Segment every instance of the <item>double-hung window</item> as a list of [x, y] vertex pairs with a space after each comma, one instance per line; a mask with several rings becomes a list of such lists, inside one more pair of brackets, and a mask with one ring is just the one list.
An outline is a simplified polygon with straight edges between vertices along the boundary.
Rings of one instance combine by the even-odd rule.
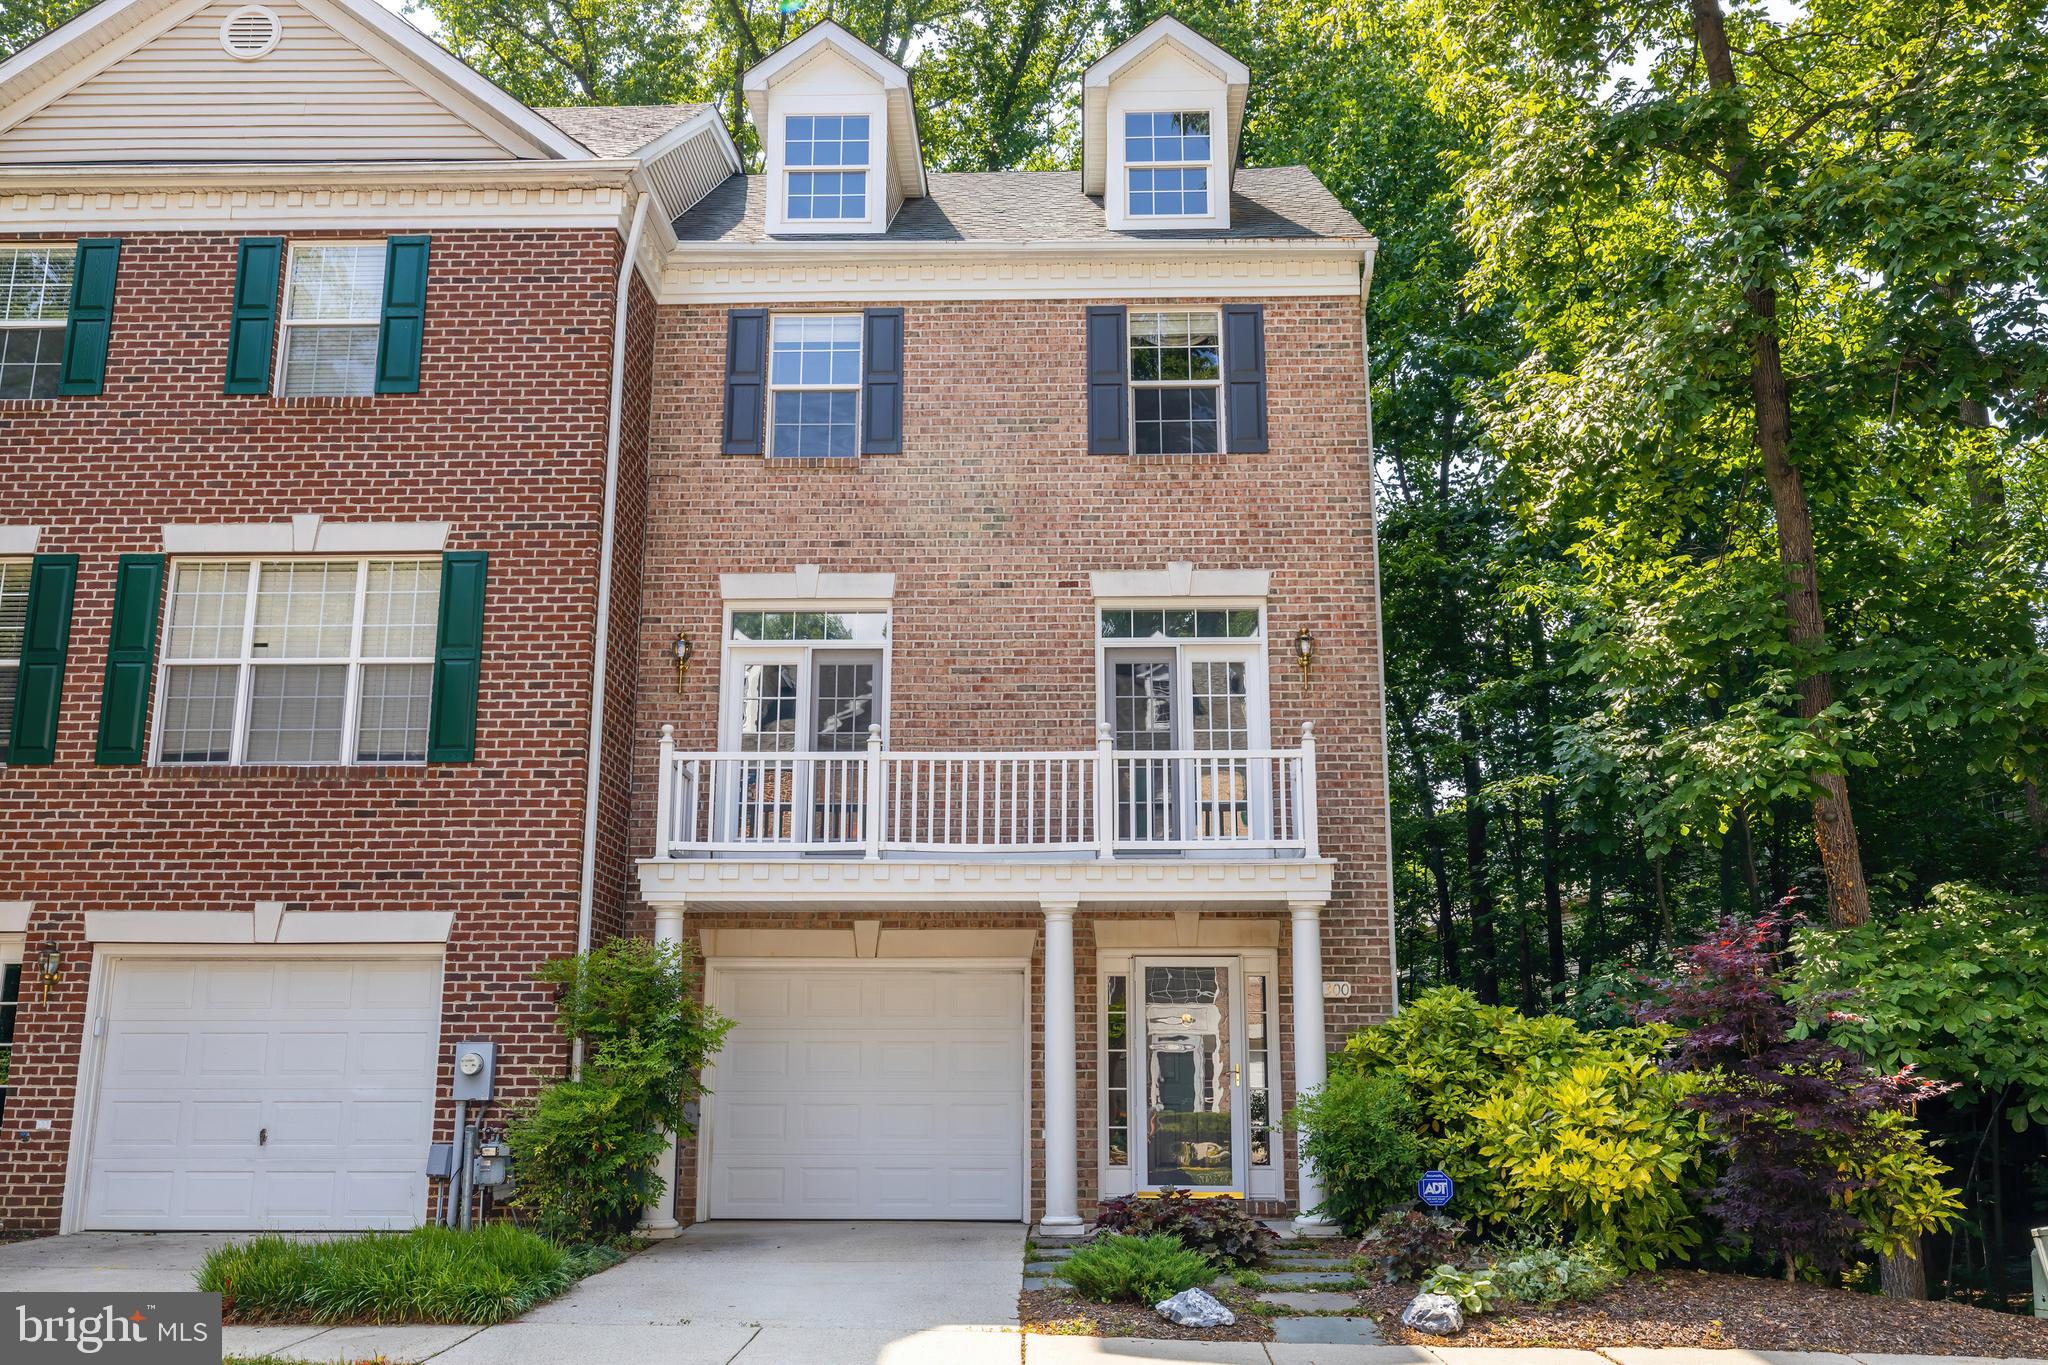
[[0, 247], [0, 399], [53, 398], [57, 396], [76, 260], [75, 245], [63, 244]]
[[157, 730], [159, 763], [313, 764], [421, 762], [425, 760], [442, 567], [438, 559], [364, 560], [180, 561], [173, 566]]
[[1130, 112], [1125, 115], [1124, 143], [1128, 212], [1133, 217], [1200, 217], [1209, 214], [1209, 170], [1211, 159], [1210, 115], [1200, 111]]
[[769, 371], [771, 425], [768, 455], [775, 457], [855, 457], [859, 452], [859, 406], [862, 366], [861, 315], [785, 315], [773, 319]]
[[784, 218], [792, 222], [863, 221], [867, 216], [867, 187], [870, 164], [870, 116], [850, 115], [791, 115], [786, 117], [783, 156], [786, 179]]
[[1213, 311], [1133, 311], [1129, 314], [1130, 384], [1132, 390], [1133, 450], [1139, 455], [1211, 454], [1221, 450], [1222, 390], [1219, 315]]
[[26, 560], [0, 560], [0, 761], [4, 761], [18, 687], [27, 618], [32, 561]]
[[277, 392], [286, 396], [367, 396], [375, 393], [387, 254], [387, 243], [379, 242], [293, 243], [289, 258]]

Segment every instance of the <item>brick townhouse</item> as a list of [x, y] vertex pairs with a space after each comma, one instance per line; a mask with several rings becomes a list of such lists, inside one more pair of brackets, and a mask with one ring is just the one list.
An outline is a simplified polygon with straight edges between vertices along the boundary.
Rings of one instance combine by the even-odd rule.
[[825, 22], [744, 77], [765, 174], [747, 176], [709, 108], [528, 110], [368, 0], [108, 0], [0, 67], [0, 734], [0, 946], [12, 1058], [0, 1124], [0, 1223], [44, 1229], [404, 1227], [430, 1207], [426, 1144], [449, 1131], [453, 1043], [498, 1043], [497, 1118], [569, 1064], [533, 967], [621, 931], [692, 942], [713, 1004], [737, 1022], [650, 1232], [712, 1218], [985, 1218], [1075, 1231], [1098, 1198], [1171, 1184], [1234, 1193], [1272, 1215], [1316, 1202], [1279, 1118], [1342, 1033], [1394, 1005], [1363, 316], [1373, 242], [1305, 169], [1237, 166], [1247, 69], [1182, 24], [1162, 18], [1086, 72], [1080, 173], [943, 174], [926, 168], [908, 74]]

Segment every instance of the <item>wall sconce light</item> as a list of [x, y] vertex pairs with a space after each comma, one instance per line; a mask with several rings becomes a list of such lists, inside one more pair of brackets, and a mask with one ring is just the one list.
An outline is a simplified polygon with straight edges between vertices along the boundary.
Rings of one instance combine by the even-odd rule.
[[42, 949], [40, 954], [41, 998], [46, 1001], [50, 986], [61, 977], [62, 961], [61, 949], [54, 943], [48, 943]]
[[1295, 640], [1295, 658], [1304, 687], [1308, 682], [1313, 668], [1315, 654], [1315, 640], [1309, 628], [1304, 624], [1298, 631]]
[[693, 651], [692, 643], [686, 633], [679, 631], [672, 646], [673, 654], [675, 659], [679, 694], [683, 692]]

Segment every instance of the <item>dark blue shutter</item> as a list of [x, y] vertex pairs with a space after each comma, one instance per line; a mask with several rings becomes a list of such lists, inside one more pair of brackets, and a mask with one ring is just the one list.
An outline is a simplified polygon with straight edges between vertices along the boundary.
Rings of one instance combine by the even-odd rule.
[[388, 237], [384, 298], [378, 348], [375, 393], [382, 394], [418, 393], [420, 385], [425, 296], [427, 287], [429, 238], [423, 235]]
[[731, 455], [761, 455], [765, 452], [764, 411], [766, 384], [768, 314], [764, 309], [735, 309], [728, 311], [728, 337], [724, 391], [722, 452]]
[[98, 725], [95, 761], [104, 765], [130, 765], [143, 763], [149, 701], [156, 657], [160, 603], [167, 572], [167, 559], [162, 554], [130, 554], [121, 556], [116, 576], [113, 611]]
[[6, 758], [11, 765], [48, 764], [54, 762], [58, 722], [69, 641], [78, 559], [76, 554], [38, 555], [32, 561], [23, 646], [17, 678], [17, 689]]
[[902, 446], [904, 311], [901, 307], [867, 309], [864, 315], [863, 374], [863, 452], [869, 454], [901, 454]]
[[77, 245], [74, 276], [58, 386], [60, 396], [94, 396], [103, 391], [121, 241], [109, 238], [80, 241]]
[[1268, 449], [1266, 364], [1262, 304], [1223, 306], [1223, 366], [1227, 428], [1225, 449], [1232, 453], [1265, 453]]
[[1086, 320], [1087, 408], [1088, 453], [1092, 454], [1117, 455], [1129, 454], [1127, 310], [1120, 306], [1089, 307]]
[[475, 751], [487, 556], [485, 552], [450, 552], [443, 554], [436, 655], [432, 678], [426, 760], [430, 763], [472, 762]]
[[233, 395], [261, 395], [270, 392], [271, 366], [284, 239], [280, 237], [246, 237], [240, 241], [223, 393]]

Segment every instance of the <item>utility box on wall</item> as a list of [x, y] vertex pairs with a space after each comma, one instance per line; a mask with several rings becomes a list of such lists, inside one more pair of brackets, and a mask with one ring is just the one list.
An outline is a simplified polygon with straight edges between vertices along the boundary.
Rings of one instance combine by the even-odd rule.
[[455, 1061], [450, 1097], [458, 1101], [485, 1101], [492, 1098], [495, 1066], [495, 1042], [479, 1041], [459, 1041], [454, 1048]]

